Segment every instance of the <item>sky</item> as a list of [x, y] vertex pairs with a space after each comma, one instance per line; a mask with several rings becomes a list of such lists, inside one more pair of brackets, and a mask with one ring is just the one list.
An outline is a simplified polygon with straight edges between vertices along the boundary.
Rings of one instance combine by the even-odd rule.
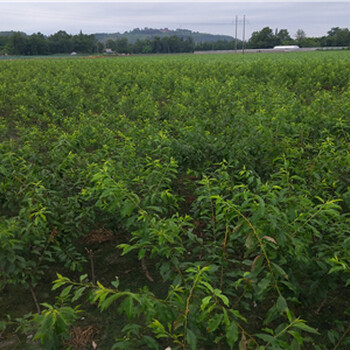
[[298, 29], [303, 29], [308, 37], [323, 36], [333, 27], [350, 28], [350, 0], [344, 1], [273, 1], [224, 1], [171, 1], [161, 0], [151, 1], [133, 0], [125, 2], [109, 0], [99, 1], [69, 1], [65, 0], [57, 1], [6, 1], [0, 0], [0, 31], [22, 31], [28, 34], [40, 32], [48, 36], [62, 29], [71, 34], [77, 34], [81, 30], [84, 34], [101, 33], [112, 33], [128, 31], [137, 28], [152, 28], [187, 29], [204, 33], [234, 35], [234, 20], [238, 15], [238, 37], [242, 38], [243, 14], [246, 19], [246, 40], [254, 31], [258, 31], [267, 26], [273, 29], [287, 29], [293, 38]]

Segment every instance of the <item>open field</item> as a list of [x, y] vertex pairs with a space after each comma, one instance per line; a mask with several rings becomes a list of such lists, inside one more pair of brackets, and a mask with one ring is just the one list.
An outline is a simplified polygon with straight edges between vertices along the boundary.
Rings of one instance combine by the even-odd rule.
[[5, 344], [14, 349], [91, 349], [95, 343], [98, 349], [294, 349], [343, 350], [350, 348], [350, 216], [350, 51], [235, 55], [185, 55], [119, 58], [0, 61], [0, 347]]

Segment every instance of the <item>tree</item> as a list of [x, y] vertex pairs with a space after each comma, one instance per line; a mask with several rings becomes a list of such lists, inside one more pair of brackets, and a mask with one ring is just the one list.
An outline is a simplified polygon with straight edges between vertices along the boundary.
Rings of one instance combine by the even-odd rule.
[[28, 40], [28, 49], [31, 55], [46, 55], [49, 53], [49, 49], [47, 41], [44, 35], [39, 32], [39, 33], [31, 35]]
[[11, 35], [10, 40], [11, 53], [17, 55], [24, 55], [28, 53], [28, 40], [26, 36], [19, 32], [16, 32]]
[[155, 53], [160, 53], [164, 52], [164, 46], [162, 40], [159, 36], [155, 36], [152, 41], [152, 52]]
[[306, 34], [304, 30], [300, 29], [298, 29], [295, 36], [296, 37], [296, 41], [299, 42], [305, 39], [306, 38]]
[[101, 53], [104, 51], [104, 47], [105, 48], [103, 43], [101, 42], [97, 42], [97, 53]]
[[350, 44], [350, 32], [348, 28], [344, 28], [334, 27], [329, 31], [326, 33], [328, 34], [326, 37], [322, 38], [322, 46], [349, 46]]
[[281, 30], [277, 32], [275, 36], [276, 36], [279, 45], [280, 44], [287, 44], [291, 42], [292, 40], [287, 29], [281, 29]]
[[57, 53], [68, 53], [72, 51], [73, 49], [72, 40], [72, 36], [67, 33], [64, 31], [58, 31], [58, 32], [52, 35], [48, 38], [49, 48], [50, 53], [54, 54]]
[[72, 40], [73, 46], [73, 50], [76, 51], [86, 53], [93, 53], [96, 49], [96, 40], [94, 36], [95, 35], [84, 35], [81, 30], [79, 34], [80, 35], [77, 35], [73, 36]]
[[261, 30], [262, 31], [257, 31], [253, 32], [251, 37], [248, 42], [248, 47], [251, 48], [270, 48], [274, 47], [277, 43], [276, 37], [273, 32], [273, 31], [270, 27], [266, 27]]
[[109, 38], [106, 42], [106, 49], [110, 49], [114, 51], [116, 50], [116, 42], [114, 40], [110, 39]]
[[183, 39], [181, 40], [182, 46], [181, 51], [184, 52], [193, 52], [194, 50], [195, 45], [194, 41], [192, 37], [188, 37], [185, 39], [181, 38]]
[[300, 29], [298, 29], [295, 35], [296, 40], [295, 40], [297, 45], [298, 45], [301, 47], [317, 47], [321, 46], [321, 38], [313, 37], [307, 37], [307, 36], [304, 30]]
[[128, 39], [126, 38], [117, 38], [115, 42], [115, 51], [119, 53], [129, 53], [128, 43]]

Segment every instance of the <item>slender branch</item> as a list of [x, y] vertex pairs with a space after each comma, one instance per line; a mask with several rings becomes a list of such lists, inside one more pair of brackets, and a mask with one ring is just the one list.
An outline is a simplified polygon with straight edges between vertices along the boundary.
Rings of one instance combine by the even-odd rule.
[[333, 349], [334, 350], [335, 350], [340, 346], [343, 341], [345, 337], [350, 331], [350, 324], [349, 326], [339, 339], [337, 343]]
[[195, 278], [191, 289], [186, 301], [185, 313], [184, 314], [184, 326], [183, 339], [182, 346], [184, 350], [186, 349], [186, 340], [188, 325], [188, 321], [189, 307], [190, 301], [193, 295], [194, 291], [196, 287], [200, 277], [203, 272], [203, 269], [201, 269], [198, 273]]
[[142, 257], [141, 262], [142, 269], [145, 275], [150, 282], [154, 282], [154, 280], [150, 274], [145, 261], [145, 258], [143, 258]]
[[[307, 224], [316, 216], [323, 210], [326, 205], [331, 204], [329, 203], [331, 202], [327, 201], [313, 214], [299, 227], [291, 234], [291, 237], [294, 237], [297, 232], [299, 231]], [[295, 222], [298, 218], [297, 218], [293, 221]]]
[[34, 290], [31, 284], [31, 283], [28, 282], [28, 285], [33, 299], [37, 310], [38, 315], [39, 314], [41, 313], [41, 309], [39, 304]]
[[94, 257], [92, 249], [89, 249], [85, 247], [85, 251], [86, 251], [89, 257], [91, 269], [91, 275], [92, 283], [95, 284], [96, 279], [95, 274], [94, 261], [93, 257]]
[[221, 291], [223, 287], [224, 271], [224, 266], [226, 261], [227, 253], [226, 249], [227, 245], [229, 229], [228, 225], [226, 225], [225, 235], [222, 247], [223, 253], [223, 260], [221, 265], [220, 282], [220, 289]]
[[266, 251], [262, 241], [249, 219], [236, 208], [231, 203], [230, 207], [244, 219], [252, 230], [259, 243], [259, 245], [267, 262], [271, 275], [274, 281], [274, 285], [276, 290], [280, 297], [281, 295], [281, 293], [279, 288], [272, 268], [270, 259], [269, 259]]
[[249, 338], [250, 339], [254, 342], [257, 347], [259, 347], [259, 345], [255, 339], [248, 333], [246, 331], [238, 322], [237, 325], [245, 335], [247, 335]]
[[[297, 318], [295, 319], [283, 329], [277, 334], [273, 337], [276, 339], [278, 338], [283, 334], [296, 323], [299, 322], [299, 318]], [[264, 349], [266, 349], [268, 345], [272, 344], [271, 343], [270, 340], [264, 347]]]

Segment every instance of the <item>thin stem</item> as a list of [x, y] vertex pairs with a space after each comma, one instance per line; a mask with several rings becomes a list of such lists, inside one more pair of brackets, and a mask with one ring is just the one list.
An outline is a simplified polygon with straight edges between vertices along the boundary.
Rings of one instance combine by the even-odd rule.
[[349, 326], [339, 339], [337, 343], [333, 349], [334, 350], [335, 350], [340, 346], [343, 341], [345, 337], [350, 331], [350, 324]]
[[93, 253], [92, 249], [89, 249], [85, 247], [85, 249], [88, 254], [90, 262], [91, 270], [91, 279], [93, 284], [95, 284], [96, 279], [95, 274], [94, 261], [93, 257]]
[[224, 241], [222, 246], [223, 254], [223, 260], [221, 265], [220, 282], [220, 289], [221, 291], [223, 287], [224, 271], [224, 265], [226, 261], [227, 253], [226, 249], [227, 245], [229, 229], [227, 224], [226, 226]]
[[254, 342], [257, 347], [259, 347], [259, 345], [255, 339], [248, 333], [247, 333], [243, 327], [238, 323], [237, 324], [237, 325], [245, 335], [246, 335]]
[[203, 271], [203, 269], [201, 269], [198, 273], [195, 278], [191, 289], [186, 301], [186, 304], [184, 316], [184, 329], [182, 346], [184, 350], [186, 349], [186, 338], [187, 334], [188, 322], [189, 307], [190, 301], [193, 295], [194, 291], [196, 287], [200, 277]]
[[269, 270], [274, 281], [274, 285], [276, 290], [279, 295], [280, 297], [281, 295], [281, 293], [279, 288], [272, 268], [271, 263], [269, 259], [266, 251], [261, 239], [260, 238], [254, 227], [248, 218], [237, 209], [231, 204], [230, 207], [244, 219], [252, 230], [255, 236], [259, 243], [259, 245], [267, 262]]
[[145, 275], [150, 282], [154, 282], [154, 280], [150, 274], [145, 261], [145, 260], [144, 256], [141, 260], [141, 263], [142, 269]]
[[38, 315], [39, 314], [41, 313], [41, 309], [39, 304], [34, 290], [31, 284], [32, 283], [28, 283], [29, 288], [33, 299], [37, 310]]
[[[297, 318], [294, 320], [288, 325], [283, 329], [276, 335], [273, 337], [276, 339], [282, 335], [283, 334], [296, 323], [299, 322], [299, 318]], [[264, 347], [265, 350], [267, 346], [271, 344], [269, 341]]]
[[[307, 224], [316, 216], [321, 212], [326, 205], [330, 204], [330, 202], [326, 202], [320, 207], [318, 211], [317, 211], [312, 215], [297, 229], [291, 234], [291, 237], [294, 237], [297, 232], [299, 231]], [[295, 222], [297, 219], [293, 221]]]

